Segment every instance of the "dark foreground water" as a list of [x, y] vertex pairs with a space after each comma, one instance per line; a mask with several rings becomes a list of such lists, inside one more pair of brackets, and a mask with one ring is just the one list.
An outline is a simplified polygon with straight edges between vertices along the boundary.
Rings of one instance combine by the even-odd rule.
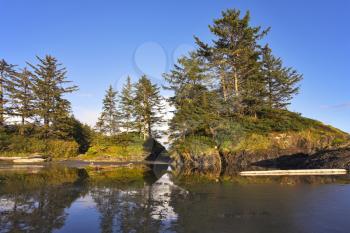
[[38, 166], [0, 167], [0, 232], [85, 232], [232, 232], [284, 232], [327, 233], [350, 232], [350, 188], [348, 176], [323, 176], [246, 178], [237, 176], [219, 177], [215, 174], [194, 174], [190, 172], [166, 171], [167, 166], [150, 167], [143, 165], [134, 166], [78, 169], [61, 166], [42, 167]]

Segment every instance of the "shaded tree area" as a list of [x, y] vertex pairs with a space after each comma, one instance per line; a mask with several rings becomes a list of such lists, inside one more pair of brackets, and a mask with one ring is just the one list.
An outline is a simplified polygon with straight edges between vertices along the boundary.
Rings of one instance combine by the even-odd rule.
[[[59, 63], [55, 57], [46, 54], [45, 58], [37, 57], [37, 64], [33, 64], [27, 63], [27, 67], [19, 69], [14, 65], [8, 63], [4, 60], [0, 60], [0, 133], [1, 143], [0, 152], [6, 154], [11, 154], [45, 153], [54, 156], [73, 156], [79, 153], [83, 153], [88, 149], [91, 138], [92, 131], [88, 126], [81, 123], [71, 114], [71, 102], [66, 98], [66, 94], [73, 93], [78, 89], [76, 85], [71, 85], [66, 76], [67, 72], [65, 68]], [[61, 155], [59, 149], [54, 147], [60, 147], [62, 150]]]

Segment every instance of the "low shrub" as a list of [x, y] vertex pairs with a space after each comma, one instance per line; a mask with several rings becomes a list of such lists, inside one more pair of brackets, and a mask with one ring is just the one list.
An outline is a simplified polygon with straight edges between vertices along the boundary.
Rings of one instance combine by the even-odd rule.
[[176, 142], [176, 147], [172, 149], [177, 151], [181, 153], [182, 154], [184, 153], [194, 155], [209, 155], [214, 153], [215, 155], [215, 147], [216, 145], [213, 139], [210, 138], [205, 136], [189, 136], [184, 139], [180, 141]]
[[111, 136], [96, 135], [89, 150], [86, 153], [85, 158], [93, 158], [106, 156], [114, 158], [119, 157], [127, 158], [130, 157], [143, 157], [148, 155], [149, 153], [145, 147], [144, 140], [140, 138], [138, 134], [134, 133], [122, 133], [122, 134]]
[[32, 137], [27, 137], [16, 135], [8, 135], [5, 143], [6, 145], [0, 147], [0, 153], [3, 155], [12, 156], [17, 155], [22, 156], [20, 155], [26, 156], [37, 153], [46, 155], [58, 158], [59, 157], [70, 157], [78, 155], [79, 147], [78, 143], [74, 141], [69, 141], [54, 139], [45, 140]]

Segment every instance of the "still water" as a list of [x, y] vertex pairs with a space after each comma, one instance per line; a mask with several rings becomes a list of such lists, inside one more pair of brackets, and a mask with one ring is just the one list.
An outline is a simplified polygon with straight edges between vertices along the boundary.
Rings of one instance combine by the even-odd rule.
[[260, 232], [323, 233], [350, 232], [350, 181], [350, 177], [346, 176], [263, 177], [259, 178], [232, 176], [173, 171], [164, 165], [153, 166], [139, 165], [130, 165], [115, 167], [87, 167], [81, 168], [62, 166], [43, 167], [39, 166], [4, 166], [0, 167], [0, 232], [73, 232], [184, 232]]

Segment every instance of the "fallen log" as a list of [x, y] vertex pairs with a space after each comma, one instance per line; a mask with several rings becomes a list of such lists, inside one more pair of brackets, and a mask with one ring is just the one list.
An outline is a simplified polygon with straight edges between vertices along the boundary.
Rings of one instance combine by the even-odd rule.
[[286, 176], [305, 175], [342, 175], [347, 174], [347, 170], [345, 169], [302, 169], [300, 170], [276, 170], [256, 171], [246, 171], [240, 172], [241, 177], [242, 176], [283, 176], [288, 175]]
[[48, 159], [40, 158], [20, 158], [22, 159], [17, 159], [13, 160], [13, 163], [38, 163], [46, 162], [47, 160]]

